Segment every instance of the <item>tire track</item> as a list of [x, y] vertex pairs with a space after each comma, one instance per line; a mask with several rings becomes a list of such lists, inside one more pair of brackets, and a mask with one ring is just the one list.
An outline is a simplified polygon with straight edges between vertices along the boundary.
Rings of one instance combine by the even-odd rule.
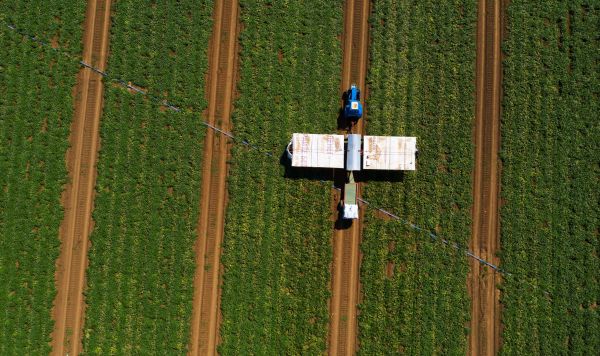
[[[196, 244], [196, 271], [194, 283], [194, 294], [190, 346], [190, 355], [214, 355], [219, 341], [218, 331], [220, 320], [220, 278], [221, 274], [220, 259], [224, 228], [224, 216], [226, 200], [226, 186], [227, 166], [226, 162], [229, 152], [227, 138], [207, 129], [204, 151], [200, 211], [198, 223], [198, 238]], [[238, 2], [234, 0], [215, 1], [213, 31], [210, 48], [209, 78], [207, 92], [208, 102], [208, 116], [206, 121], [210, 124], [219, 126], [227, 132], [231, 129], [230, 117], [237, 60]]]
[[[330, 302], [329, 355], [353, 355], [357, 347], [357, 306], [360, 287], [359, 279], [360, 257], [361, 222], [363, 217], [361, 211], [361, 217], [348, 228], [335, 227], [333, 237], [332, 294]], [[343, 43], [343, 62], [341, 90], [347, 90], [353, 82], [362, 90], [364, 104], [367, 64], [368, 28], [368, 22], [370, 7], [369, 0], [347, 0], [345, 5]], [[353, 131], [357, 133], [364, 133], [366, 114], [366, 107], [363, 118], [358, 122]], [[340, 171], [335, 178], [336, 187], [344, 184], [345, 173]], [[340, 193], [335, 193], [333, 210], [337, 215], [337, 207], [341, 198]], [[358, 184], [356, 196], [361, 197], [362, 184]]]
[[[498, 266], [499, 260], [496, 255], [500, 248], [499, 223], [498, 215], [499, 179], [499, 162], [498, 157], [500, 133], [501, 87], [501, 57], [502, 23], [504, 6], [502, 1], [480, 0], [478, 7], [476, 84], [477, 90], [476, 117], [474, 132], [474, 139], [476, 147], [473, 194], [474, 199], [473, 210], [473, 226], [470, 247], [475, 254]], [[469, 355], [494, 355], [499, 352], [501, 340], [500, 293], [496, 286], [499, 282], [499, 275], [492, 273], [472, 259], [469, 280], [469, 290], [472, 298], [469, 343]]]
[[[60, 255], [56, 263], [56, 285], [57, 291], [52, 312], [55, 325], [52, 334], [52, 355], [78, 355], [82, 349], [81, 337], [85, 307], [83, 291], [85, 287], [85, 270], [87, 266], [88, 239], [93, 227], [92, 214], [96, 176], [96, 163], [99, 146], [99, 126], [103, 100], [103, 87], [102, 76], [98, 73], [83, 67], [79, 72], [75, 92], [75, 112], [69, 140], [71, 145], [66, 157], [69, 174], [69, 182], [66, 186], [63, 196], [65, 215], [60, 227], [61, 247]], [[103, 71], [105, 70], [108, 46], [111, 0], [88, 0], [86, 13], [83, 49], [83, 61]]]

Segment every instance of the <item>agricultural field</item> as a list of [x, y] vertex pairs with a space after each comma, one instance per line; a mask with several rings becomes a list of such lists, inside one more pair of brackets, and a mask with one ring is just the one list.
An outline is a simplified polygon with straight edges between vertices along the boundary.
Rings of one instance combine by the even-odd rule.
[[596, 354], [600, 347], [600, 317], [598, 311], [600, 264], [598, 257], [599, 173], [598, 161], [600, 126], [598, 121], [599, 103], [598, 29], [600, 25], [600, 4], [587, 1], [546, 1], [543, 5], [535, 1], [511, 1], [508, 11], [508, 37], [505, 43], [504, 94], [502, 126], [502, 197], [504, 202], [501, 212], [502, 259], [504, 268], [514, 273], [502, 285], [503, 325], [503, 354]]
[[188, 345], [195, 269], [194, 246], [198, 215], [204, 128], [201, 124], [201, 112], [206, 106], [204, 83], [208, 63], [207, 48], [211, 27], [212, 1], [182, 1], [166, 4], [132, 0], [113, 2], [108, 71], [112, 78], [122, 78], [150, 91], [151, 96], [174, 103], [185, 110], [181, 114], [168, 110], [149, 98], [129, 91], [111, 81], [106, 85], [104, 111], [101, 121], [101, 142], [94, 214], [95, 227], [91, 236], [86, 297], [87, 305], [83, 341], [86, 352], [92, 354], [180, 354], [185, 352]]
[[424, 232], [417, 231], [399, 221], [386, 219], [372, 210], [366, 211], [361, 248], [363, 254], [360, 277], [363, 298], [359, 315], [359, 352], [366, 355], [394, 353], [419, 354], [466, 354], [469, 313], [469, 299], [466, 287], [468, 264], [465, 255], [430, 239], [428, 232], [436, 233], [449, 240], [466, 246], [470, 236], [473, 162], [472, 125], [474, 119], [476, 3], [468, 1], [378, 1], [373, 4], [367, 103], [368, 116], [366, 130], [369, 135], [390, 135], [417, 136], [420, 153], [417, 171], [371, 177], [364, 187], [364, 198], [372, 204], [386, 209], [423, 228]]
[[[364, 355], [397, 354], [474, 354], [471, 326], [482, 322], [502, 330], [501, 345], [480, 336], [477, 342], [508, 355], [596, 354], [600, 347], [599, 283], [600, 151], [600, 3], [587, 0], [504, 0], [506, 13], [480, 16], [484, 37], [477, 37], [477, 0], [371, 0], [368, 72], [362, 69], [362, 2], [311, 0], [293, 1], [239, 0], [239, 56], [229, 56], [228, 37], [235, 27], [225, 20], [214, 36], [225, 56], [215, 56], [216, 68], [209, 69], [209, 48], [216, 0], [143, 1], [112, 0], [108, 63], [103, 100], [92, 229], [86, 278], [82, 344], [84, 354], [183, 354], [194, 348], [192, 327], [208, 329], [219, 323], [218, 352], [224, 355], [316, 355], [328, 352], [329, 331], [346, 322], [354, 303], [330, 312], [333, 238], [335, 231], [358, 232], [334, 228], [332, 170], [291, 169], [283, 152], [293, 132], [336, 133], [342, 78], [367, 78], [364, 130], [367, 135], [416, 136], [420, 153], [416, 172], [357, 173], [362, 198], [369, 202], [355, 227], [361, 227], [360, 279], [342, 282], [349, 289], [360, 284], [357, 345], [343, 345]], [[86, 1], [45, 0], [0, 0], [0, 312], [0, 355], [42, 355], [52, 353], [53, 307], [61, 274], [60, 235], [68, 189], [67, 154], [74, 106], [81, 98], [76, 86], [80, 65]], [[469, 261], [465, 253], [440, 242], [440, 237], [467, 248], [478, 216], [495, 212], [477, 201], [476, 167], [496, 164], [488, 156], [475, 154], [473, 125], [493, 110], [478, 110], [485, 90], [502, 95], [500, 154], [500, 259], [501, 320], [472, 317], [468, 289], [480, 276], [469, 278]], [[219, 116], [230, 103], [222, 95], [231, 79], [235, 84], [227, 184], [224, 243], [212, 243], [199, 226], [223, 226], [200, 216], [201, 196], [223, 191], [205, 177], [224, 178], [224, 165], [206, 165], [202, 157], [212, 157], [211, 143], [202, 120], [229, 127]], [[196, 271], [222, 271], [219, 291], [197, 288], [196, 292], [214, 296], [205, 314], [218, 315], [209, 326], [202, 316], [192, 320]], [[491, 65], [476, 65], [476, 54], [493, 53], [490, 37], [502, 44], [502, 91]], [[217, 78], [211, 102], [223, 101], [214, 111], [207, 110], [207, 78]], [[201, 243], [216, 257], [222, 246], [221, 267], [213, 260], [194, 252]], [[478, 253], [493, 253], [486, 239], [477, 242]], [[233, 19], [237, 13], [224, 4], [221, 18]], [[342, 41], [348, 39], [348, 59], [344, 70]], [[371, 207], [385, 208], [402, 219], [396, 220]], [[491, 30], [504, 17], [506, 32]], [[96, 55], [104, 38], [96, 30]], [[473, 304], [474, 310], [488, 309], [499, 305]], [[479, 0], [482, 10], [499, 3]], [[342, 336], [354, 343], [354, 328]], [[182, 109], [178, 113], [166, 107], [167, 102]], [[204, 342], [198, 354], [214, 346]], [[62, 327], [75, 340], [74, 328]]]
[[240, 2], [242, 22], [239, 94], [233, 115], [234, 132], [239, 138], [266, 149], [275, 155], [270, 157], [240, 145], [232, 147], [231, 167], [228, 180], [229, 196], [222, 261], [224, 268], [222, 299], [221, 354], [320, 354], [326, 351], [330, 273], [332, 227], [329, 184], [318, 183], [319, 178], [332, 179], [333, 173], [321, 177], [296, 174], [285, 177], [285, 168], [279, 164], [279, 159], [293, 132], [335, 132], [338, 111], [342, 61], [340, 35], [343, 29], [343, 1], [312, 1], [293, 2], [244, 0]]
[[73, 100], [71, 95], [79, 66], [76, 61], [55, 52], [50, 46], [41, 46], [10, 29], [6, 25], [14, 25], [38, 36], [54, 46], [59, 46], [78, 56], [81, 52], [82, 23], [86, 4], [81, 2], [67, 5], [62, 0], [36, 1], [19, 1], [5, 0], [0, 3], [0, 114], [0, 311], [0, 354], [47, 354], [50, 350], [49, 342], [53, 324], [51, 316], [52, 303], [56, 292], [54, 282], [55, 261], [59, 253], [60, 242], [58, 232], [63, 213], [60, 202], [62, 189], [67, 179], [65, 153], [68, 147], [69, 128], [73, 115]]

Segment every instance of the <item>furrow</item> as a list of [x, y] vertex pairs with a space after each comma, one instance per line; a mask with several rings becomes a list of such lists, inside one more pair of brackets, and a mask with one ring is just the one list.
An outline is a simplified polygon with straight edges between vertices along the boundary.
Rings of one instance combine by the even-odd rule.
[[[190, 355], [215, 355], [218, 340], [220, 293], [219, 289], [221, 244], [223, 238], [226, 191], [225, 183], [227, 172], [226, 160], [229, 154], [225, 140], [209, 129], [205, 140], [204, 155], [203, 180], [201, 190], [200, 214], [198, 222], [197, 263], [194, 290], [194, 299], [190, 346]], [[209, 68], [209, 85], [207, 95], [209, 101], [207, 121], [226, 130], [230, 129], [230, 116], [236, 56], [238, 4], [235, 0], [223, 0], [215, 2], [214, 11], [214, 19]]]
[[[65, 216], [61, 228], [61, 254], [59, 258], [56, 284], [58, 291], [55, 301], [53, 314], [56, 322], [52, 338], [53, 354], [59, 355], [70, 354], [78, 354], [81, 350], [81, 332], [83, 325], [85, 270], [87, 263], [88, 239], [92, 224], [91, 220], [96, 172], [96, 161], [99, 143], [99, 124], [101, 113], [103, 86], [101, 76], [83, 67], [78, 78], [77, 93], [82, 93], [81, 98], [76, 101], [75, 116], [72, 124], [70, 140], [71, 144], [71, 152], [67, 155], [70, 181], [66, 188]], [[89, 62], [93, 60], [100, 69], [104, 68], [106, 61], [110, 7], [110, 0], [89, 0], [85, 23], [83, 60]]]

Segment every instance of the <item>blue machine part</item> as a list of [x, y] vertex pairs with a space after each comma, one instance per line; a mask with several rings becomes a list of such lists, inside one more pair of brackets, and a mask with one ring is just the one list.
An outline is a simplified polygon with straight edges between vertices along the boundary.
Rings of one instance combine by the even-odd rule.
[[361, 134], [349, 134], [348, 137], [347, 149], [346, 160], [346, 171], [357, 171], [361, 170], [361, 157], [360, 153], [361, 143]]
[[353, 84], [347, 93], [346, 102], [344, 108], [344, 114], [345, 118], [353, 120], [359, 120], [362, 116], [362, 105], [360, 102], [360, 90]]

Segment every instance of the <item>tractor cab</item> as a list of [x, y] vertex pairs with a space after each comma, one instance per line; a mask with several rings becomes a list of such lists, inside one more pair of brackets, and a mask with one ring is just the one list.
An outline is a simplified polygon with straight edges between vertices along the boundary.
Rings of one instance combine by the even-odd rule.
[[349, 120], [357, 121], [361, 118], [362, 114], [362, 105], [360, 102], [360, 91], [355, 84], [352, 84], [350, 89], [346, 92], [346, 101], [344, 107], [344, 117]]

